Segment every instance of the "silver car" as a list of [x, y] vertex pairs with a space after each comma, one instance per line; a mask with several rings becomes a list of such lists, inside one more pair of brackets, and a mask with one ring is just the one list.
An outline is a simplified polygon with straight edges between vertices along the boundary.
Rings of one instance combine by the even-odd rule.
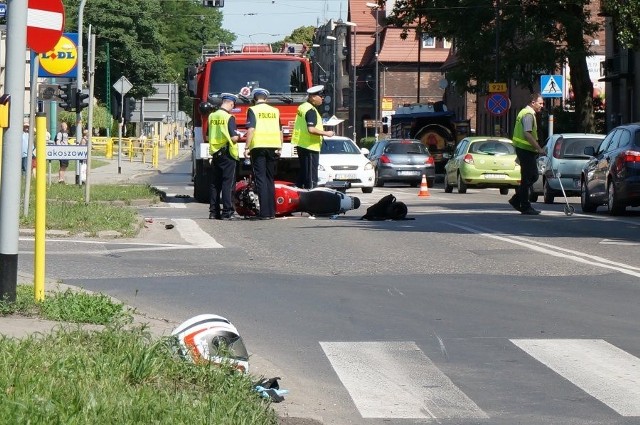
[[533, 186], [530, 201], [535, 202], [541, 194], [546, 204], [552, 204], [556, 196], [562, 196], [562, 190], [558, 177], [560, 178], [567, 196], [581, 196], [580, 180], [582, 169], [590, 157], [584, 153], [585, 148], [590, 146], [597, 148], [606, 135], [583, 133], [564, 133], [562, 134], [555, 134], [547, 138], [544, 148], [545, 154], [538, 157], [538, 164], [539, 178]]

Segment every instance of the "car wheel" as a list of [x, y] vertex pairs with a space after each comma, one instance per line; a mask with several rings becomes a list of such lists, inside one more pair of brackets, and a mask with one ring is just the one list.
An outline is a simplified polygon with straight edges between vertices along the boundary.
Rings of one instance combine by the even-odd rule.
[[449, 183], [448, 174], [445, 173], [444, 180], [444, 189], [445, 193], [452, 193], [453, 189], [453, 186]]
[[467, 191], [467, 186], [465, 182], [462, 179], [460, 174], [458, 174], [457, 179], [457, 187], [458, 193], [463, 194], [465, 194]]
[[508, 195], [509, 191], [509, 188], [499, 188], [500, 194], [503, 195]]
[[361, 189], [363, 193], [372, 193], [373, 191], [373, 187], [362, 187]]
[[380, 179], [377, 172], [375, 173], [375, 177], [374, 186], [377, 187], [382, 187], [384, 186], [384, 182]]
[[530, 188], [529, 198], [529, 202], [537, 202], [538, 198], [538, 195], [535, 193], [533, 188]]
[[411, 181], [410, 186], [416, 188], [414, 187], [418, 187], [421, 183], [421, 181], [415, 181], [417, 182], [412, 182]]
[[552, 190], [549, 186], [547, 180], [545, 180], [543, 186], [543, 195], [544, 203], [547, 204], [553, 204], [554, 202], [554, 196], [552, 192]]
[[618, 199], [614, 183], [610, 181], [607, 186], [607, 197], [608, 201], [607, 205], [609, 214], [615, 216], [622, 214], [626, 209], [625, 205], [621, 204]]
[[581, 208], [583, 212], [587, 213], [591, 213], [596, 212], [598, 206], [590, 202], [588, 188], [584, 179], [581, 183]]
[[435, 185], [435, 178], [431, 179], [427, 179], [427, 184], [428, 188], [433, 188]]

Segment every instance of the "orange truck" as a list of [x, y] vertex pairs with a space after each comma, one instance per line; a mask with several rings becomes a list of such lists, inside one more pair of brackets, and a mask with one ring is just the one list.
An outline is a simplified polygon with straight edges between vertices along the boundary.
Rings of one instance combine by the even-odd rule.
[[209, 202], [211, 175], [207, 122], [209, 114], [220, 106], [222, 93], [238, 94], [239, 101], [231, 112], [235, 117], [237, 126], [242, 135], [238, 145], [241, 158], [236, 175], [241, 178], [250, 172], [250, 167], [242, 157], [244, 152], [247, 110], [251, 105], [251, 94], [253, 89], [260, 88], [270, 91], [269, 104], [279, 109], [284, 141], [276, 175], [280, 179], [292, 178], [298, 167], [297, 154], [291, 140], [297, 107], [307, 99], [307, 89], [313, 85], [311, 67], [303, 45], [286, 45], [282, 52], [273, 52], [269, 44], [249, 44], [236, 51], [224, 46], [209, 51], [198, 66], [188, 68], [186, 73], [188, 90], [194, 101], [193, 119], [194, 139], [192, 155], [192, 178], [194, 185], [194, 198], [199, 202]]

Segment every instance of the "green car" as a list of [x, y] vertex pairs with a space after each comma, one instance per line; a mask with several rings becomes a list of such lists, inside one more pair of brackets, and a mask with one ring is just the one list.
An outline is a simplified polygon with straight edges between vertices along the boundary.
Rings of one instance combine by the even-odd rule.
[[502, 195], [507, 195], [510, 188], [516, 188], [520, 183], [521, 176], [520, 167], [516, 162], [515, 147], [510, 139], [501, 137], [481, 136], [463, 138], [457, 146], [454, 153], [445, 166], [444, 188], [446, 193], [451, 193], [455, 185], [459, 193], [465, 193], [469, 187], [481, 188], [499, 188]]

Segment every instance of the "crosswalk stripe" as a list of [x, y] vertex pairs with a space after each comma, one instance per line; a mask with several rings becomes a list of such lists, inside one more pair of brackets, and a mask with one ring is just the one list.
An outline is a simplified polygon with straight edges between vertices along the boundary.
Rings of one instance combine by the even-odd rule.
[[539, 339], [512, 339], [511, 342], [530, 355], [589, 394], [602, 402], [623, 416], [640, 416], [640, 359], [602, 340], [556, 339], [549, 340]]
[[181, 237], [186, 241], [201, 248], [224, 248], [216, 240], [207, 233], [201, 229], [199, 225], [194, 220], [188, 219], [172, 219], [177, 225], [176, 227]]
[[406, 419], [423, 418], [436, 419], [489, 418], [474, 402], [455, 386], [412, 341], [407, 342], [319, 342], [322, 348], [341, 381], [346, 388], [363, 418], [402, 418]]

